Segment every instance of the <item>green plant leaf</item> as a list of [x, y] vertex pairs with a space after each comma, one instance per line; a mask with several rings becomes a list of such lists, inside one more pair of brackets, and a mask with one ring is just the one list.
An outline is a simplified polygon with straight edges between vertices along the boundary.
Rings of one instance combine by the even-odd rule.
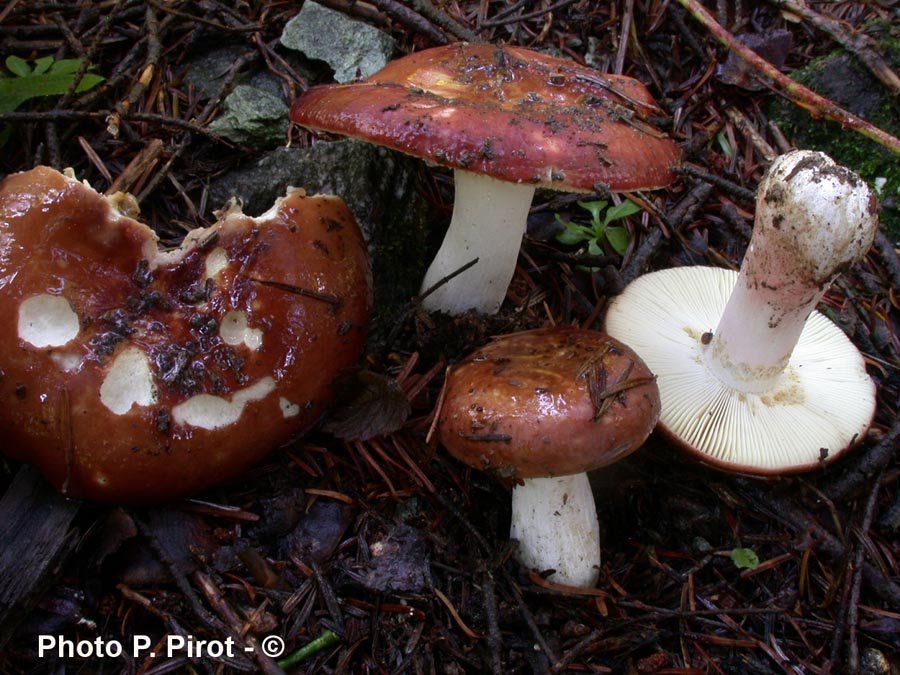
[[600, 244], [596, 238], [592, 238], [588, 244], [588, 254], [596, 256], [601, 256], [605, 254], [605, 252]]
[[[0, 78], [0, 112], [6, 112], [13, 111], [26, 101], [32, 98], [65, 94], [72, 82], [72, 73], [54, 73], [50, 72], [37, 75], [12, 78]], [[98, 75], [87, 73], [79, 82], [76, 92], [80, 93], [89, 90], [105, 79]]]
[[716, 136], [716, 139], [723, 153], [730, 158], [735, 157], [735, 151], [728, 139], [724, 133], [720, 131]]
[[53, 61], [49, 68], [49, 72], [55, 74], [73, 74], [81, 67], [82, 61], [81, 59], [62, 59], [57, 61]]
[[46, 72], [50, 69], [54, 62], [54, 58], [52, 56], [48, 56], [35, 60], [33, 70], [33, 74], [37, 75], [42, 74]]
[[734, 548], [731, 552], [731, 558], [736, 567], [743, 569], [755, 569], [759, 566], [760, 561], [756, 553], [751, 548]]
[[589, 212], [592, 218], [592, 223], [595, 228], [601, 224], [600, 213], [607, 207], [608, 202], [604, 200], [597, 200], [593, 201], [578, 201], [577, 204]]
[[25, 60], [15, 55], [10, 55], [5, 60], [5, 65], [10, 72], [17, 77], [25, 77], [30, 75], [32, 71], [31, 68]]
[[605, 235], [607, 240], [612, 247], [620, 256], [624, 256], [630, 242], [630, 238], [626, 228], [618, 226], [613, 226], [605, 228]]
[[573, 223], [568, 223], [565, 229], [556, 234], [556, 239], [560, 244], [572, 246], [577, 245], [591, 238], [593, 234], [591, 230]]
[[627, 199], [620, 204], [610, 207], [606, 212], [604, 222], [606, 224], [621, 219], [639, 212], [641, 209], [637, 204]]

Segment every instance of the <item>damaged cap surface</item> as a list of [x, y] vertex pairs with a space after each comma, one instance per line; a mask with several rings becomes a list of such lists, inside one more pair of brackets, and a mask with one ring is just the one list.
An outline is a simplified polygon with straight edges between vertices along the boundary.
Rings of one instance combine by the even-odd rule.
[[177, 250], [161, 251], [153, 231], [117, 209], [121, 199], [103, 197], [84, 184], [46, 167], [39, 168], [10, 176], [0, 186], [0, 310], [13, 319], [0, 326], [3, 357], [0, 366], [0, 435], [3, 451], [15, 459], [37, 465], [64, 494], [109, 502], [136, 503], [175, 498], [233, 477], [312, 424], [333, 398], [333, 381], [356, 363], [362, 347], [371, 304], [371, 281], [367, 251], [354, 218], [340, 199], [292, 191], [258, 219], [231, 208], [210, 228], [192, 231]]

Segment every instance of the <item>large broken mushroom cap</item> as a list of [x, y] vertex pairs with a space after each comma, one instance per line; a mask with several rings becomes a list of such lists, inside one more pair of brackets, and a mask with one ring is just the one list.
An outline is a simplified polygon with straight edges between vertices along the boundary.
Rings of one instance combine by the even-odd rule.
[[674, 143], [649, 123], [648, 118], [659, 111], [648, 91], [639, 81], [624, 76], [608, 75], [580, 65], [523, 48], [461, 43], [420, 51], [397, 60], [361, 83], [312, 87], [292, 104], [291, 120], [307, 128], [355, 137], [397, 150], [455, 170], [456, 190], [453, 217], [443, 244], [422, 283], [425, 291], [477, 258], [479, 262], [433, 292], [424, 301], [427, 309], [458, 313], [471, 308], [484, 313], [496, 313], [512, 277], [534, 190], [538, 187], [577, 192], [624, 191], [659, 188], [673, 181], [678, 152]]
[[192, 231], [178, 249], [162, 252], [152, 230], [121, 212], [128, 199], [103, 197], [85, 185], [44, 166], [8, 177], [0, 186], [0, 311], [10, 319], [0, 326], [0, 401], [0, 438], [3, 453], [35, 465], [66, 495], [108, 502], [131, 503], [158, 501], [187, 494], [235, 476], [318, 419], [333, 397], [332, 381], [355, 364], [362, 347], [371, 304], [371, 282], [366, 248], [352, 215], [340, 199], [292, 191], [261, 217], [251, 218], [232, 207], [210, 228]]
[[740, 272], [704, 267], [677, 268], [650, 273], [635, 280], [610, 305], [604, 327], [612, 335], [628, 342], [657, 374], [662, 401], [661, 428], [706, 463], [719, 468], [757, 474], [774, 474], [812, 469], [832, 460], [864, 437], [875, 412], [875, 388], [860, 353], [838, 327], [814, 309], [836, 276], [866, 254], [877, 229], [877, 204], [874, 194], [857, 175], [818, 152], [794, 151], [775, 160], [758, 188], [754, 229]]
[[592, 586], [598, 580], [600, 557], [599, 530], [595, 504], [586, 472], [620, 460], [641, 446], [656, 424], [661, 404], [653, 375], [637, 355], [621, 342], [601, 333], [573, 327], [556, 327], [516, 333], [492, 341], [449, 370], [437, 425], [441, 441], [450, 453], [470, 466], [508, 478], [522, 479], [513, 489], [511, 537], [519, 542], [517, 557], [524, 565], [542, 571], [555, 569], [554, 581], [573, 586]]

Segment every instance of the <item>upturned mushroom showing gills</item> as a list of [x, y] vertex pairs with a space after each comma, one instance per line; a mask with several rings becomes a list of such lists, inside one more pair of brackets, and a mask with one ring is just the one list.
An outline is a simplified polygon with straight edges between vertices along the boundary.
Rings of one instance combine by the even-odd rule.
[[599, 332], [572, 327], [555, 327], [522, 332], [495, 339], [448, 370], [437, 426], [440, 440], [449, 452], [467, 465], [519, 482], [513, 487], [510, 537], [518, 541], [516, 557], [524, 565], [542, 572], [553, 570], [552, 581], [570, 586], [591, 587], [598, 581], [600, 558], [600, 535], [596, 507], [586, 472], [617, 462], [640, 447], [654, 428], [661, 407], [654, 376], [638, 356], [624, 344]]
[[497, 313], [512, 278], [535, 187], [577, 192], [630, 191], [663, 187], [673, 181], [678, 152], [674, 143], [647, 121], [660, 111], [645, 86], [633, 78], [604, 74], [567, 60], [516, 47], [461, 43], [424, 50], [399, 59], [363, 82], [340, 85], [311, 87], [292, 104], [291, 120], [309, 129], [356, 137], [454, 169], [455, 191], [452, 219], [442, 245], [424, 278], [422, 290], [438, 287], [423, 300], [426, 309], [456, 314], [470, 309], [487, 314]]
[[604, 325], [610, 334], [628, 342], [657, 374], [662, 402], [661, 425], [677, 442], [712, 466], [754, 474], [771, 474], [807, 470], [829, 462], [863, 438], [875, 413], [875, 386], [866, 371], [863, 358], [845, 334], [815, 308], [837, 275], [864, 257], [872, 243], [878, 226], [876, 197], [861, 178], [820, 152], [794, 151], [777, 158], [760, 183], [757, 194], [754, 231], [739, 273], [711, 267], [676, 268], [650, 273], [635, 280], [611, 303]]
[[124, 194], [105, 197], [71, 177], [44, 167], [6, 177], [0, 186], [0, 311], [8, 319], [0, 324], [0, 449], [12, 458], [36, 465], [65, 495], [111, 503], [146, 503], [180, 497], [236, 476], [318, 419], [334, 396], [333, 380], [354, 366], [362, 348], [371, 305], [371, 283], [367, 251], [354, 218], [340, 199], [291, 191], [262, 216], [253, 219], [232, 206], [209, 228], [192, 230], [178, 249], [162, 251], [152, 230], [132, 217], [137, 203]]

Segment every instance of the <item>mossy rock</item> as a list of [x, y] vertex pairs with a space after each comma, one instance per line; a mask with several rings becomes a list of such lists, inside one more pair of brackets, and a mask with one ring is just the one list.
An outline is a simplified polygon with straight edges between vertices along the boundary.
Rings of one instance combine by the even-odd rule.
[[[837, 123], [814, 119], [804, 110], [786, 101], [780, 100], [774, 104], [771, 116], [776, 120], [789, 139], [798, 147], [826, 152], [839, 163], [853, 169], [871, 184], [878, 194], [882, 204], [881, 222], [891, 240], [900, 240], [900, 156], [856, 132], [842, 127]], [[900, 136], [900, 103], [853, 55], [839, 51], [813, 61], [805, 68], [792, 73], [792, 78], [893, 135]], [[876, 39], [881, 53], [892, 68], [900, 69], [900, 29], [883, 24], [875, 24], [867, 28], [867, 33]]]

